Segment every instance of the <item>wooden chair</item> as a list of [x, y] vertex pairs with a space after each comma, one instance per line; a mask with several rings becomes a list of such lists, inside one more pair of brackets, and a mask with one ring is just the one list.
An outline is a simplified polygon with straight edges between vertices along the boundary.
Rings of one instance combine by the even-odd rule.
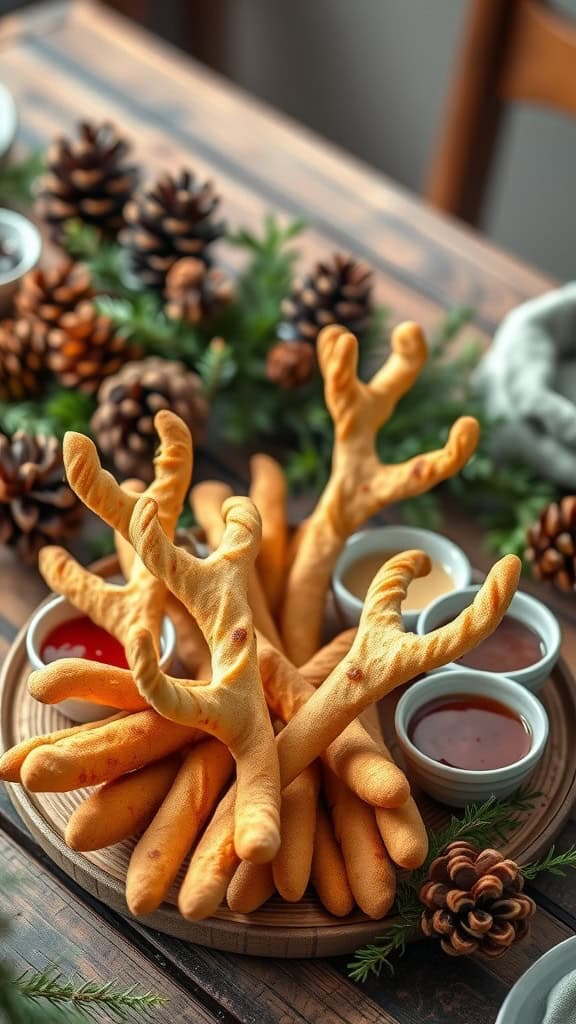
[[482, 209], [491, 164], [507, 106], [514, 102], [530, 102], [555, 108], [576, 116], [576, 22], [547, 6], [545, 0], [472, 0], [454, 82], [448, 104], [440, 141], [433, 160], [424, 193], [434, 205], [473, 224], [477, 222]]

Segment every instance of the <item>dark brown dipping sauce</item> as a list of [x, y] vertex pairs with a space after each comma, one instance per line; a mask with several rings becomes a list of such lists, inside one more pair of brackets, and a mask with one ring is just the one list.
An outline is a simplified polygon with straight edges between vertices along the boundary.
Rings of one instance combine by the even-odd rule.
[[441, 764], [473, 771], [487, 771], [507, 766], [521, 760], [529, 751], [533, 742], [528, 723], [512, 709], [492, 699], [474, 695], [445, 700], [441, 699], [425, 705], [411, 720], [408, 731], [410, 740], [420, 751]]
[[[474, 669], [497, 672], [504, 674], [531, 666], [541, 660], [546, 653], [546, 647], [538, 634], [519, 620], [510, 615], [505, 615], [502, 621], [493, 634], [483, 641], [475, 648], [457, 660], [458, 663]], [[445, 625], [451, 620], [438, 624]]]

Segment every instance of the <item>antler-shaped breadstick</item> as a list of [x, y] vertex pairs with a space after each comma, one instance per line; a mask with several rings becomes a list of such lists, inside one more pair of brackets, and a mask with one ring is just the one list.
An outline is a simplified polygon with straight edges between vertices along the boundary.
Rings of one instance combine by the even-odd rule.
[[250, 495], [259, 510], [262, 520], [262, 542], [257, 561], [257, 571], [271, 612], [275, 615], [279, 609], [284, 588], [287, 562], [288, 532], [286, 510], [286, 501], [287, 487], [284, 473], [279, 463], [266, 454], [255, 454], [250, 461], [251, 482]]
[[[224, 502], [233, 495], [231, 486], [219, 481], [207, 480], [195, 486], [191, 491], [190, 500], [191, 507], [199, 524], [205, 532], [209, 548], [214, 551], [221, 541], [223, 526], [221, 510]], [[256, 565], [251, 565], [248, 578], [248, 598], [255, 627], [261, 631], [277, 649], [283, 650], [283, 646], [275, 623], [272, 617], [260, 579], [256, 571]]]
[[[403, 633], [401, 603], [412, 579], [429, 571], [430, 561], [423, 552], [412, 551], [393, 557], [380, 569], [369, 588], [357, 634], [349, 653], [276, 738], [282, 787], [287, 785], [332, 742], [368, 705], [415, 676], [459, 658], [495, 630], [505, 613], [518, 584], [521, 562], [512, 554], [500, 560], [491, 570], [472, 604], [458, 615], [454, 621], [423, 637]], [[233, 788], [222, 801], [193, 855], [179, 899], [179, 906], [184, 916], [195, 919], [211, 915], [223, 898], [237, 863], [232, 841], [234, 794]], [[157, 535], [161, 528], [147, 523], [148, 528], [140, 532], [136, 546], [143, 558], [151, 541], [151, 532]]]
[[238, 855], [244, 859], [264, 862], [273, 858], [280, 844], [279, 823], [280, 790], [278, 766], [273, 731], [264, 697], [258, 668], [253, 624], [247, 594], [249, 572], [257, 553], [260, 537], [260, 517], [254, 504], [247, 498], [231, 498], [223, 505], [224, 532], [217, 550], [206, 559], [199, 559], [172, 544], [162, 530], [153, 500], [142, 497], [135, 506], [130, 531], [132, 543], [148, 568], [163, 580], [197, 621], [210, 648], [212, 659], [212, 683], [187, 685], [160, 672], [149, 634], [141, 630], [129, 637], [127, 648], [128, 659], [140, 692], [164, 717], [203, 729], [225, 742], [237, 762], [237, 797], [234, 841]]
[[319, 647], [325, 596], [335, 562], [348, 536], [384, 506], [424, 492], [459, 471], [476, 448], [478, 437], [478, 421], [465, 416], [454, 423], [444, 449], [423, 454], [398, 465], [381, 465], [375, 449], [375, 437], [380, 427], [390, 418], [398, 401], [413, 384], [426, 359], [426, 345], [421, 329], [415, 323], [403, 323], [392, 334], [392, 352], [388, 359], [367, 385], [357, 378], [358, 344], [356, 338], [342, 327], [330, 326], [321, 331], [317, 343], [319, 363], [325, 382], [325, 400], [334, 423], [334, 443], [331, 476], [312, 514], [302, 525], [295, 538], [296, 550], [289, 574], [282, 617], [282, 634], [288, 656], [297, 666], [309, 659]]

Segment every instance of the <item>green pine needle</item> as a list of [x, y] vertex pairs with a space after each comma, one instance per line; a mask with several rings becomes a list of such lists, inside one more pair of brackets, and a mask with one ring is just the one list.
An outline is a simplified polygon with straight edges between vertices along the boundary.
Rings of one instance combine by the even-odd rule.
[[168, 999], [149, 991], [140, 991], [135, 984], [123, 989], [119, 988], [116, 982], [99, 983], [97, 982], [66, 979], [55, 965], [51, 965], [43, 971], [26, 971], [14, 979], [13, 984], [16, 991], [27, 1000], [44, 1000], [50, 1005], [75, 1010], [79, 1016], [90, 1017], [98, 1019], [97, 1014], [105, 1009], [108, 1014], [119, 1021], [127, 1021], [139, 1017], [152, 1016], [151, 1011], [168, 1004]]
[[33, 198], [34, 184], [37, 178], [43, 169], [43, 158], [39, 152], [35, 152], [20, 161], [10, 161], [0, 166], [0, 206], [27, 206], [31, 204]]
[[563, 877], [569, 869], [576, 869], [576, 845], [572, 845], [568, 850], [557, 854], [553, 845], [544, 858], [540, 861], [527, 865], [522, 868], [522, 873], [527, 880], [533, 880], [539, 874], [544, 872]]

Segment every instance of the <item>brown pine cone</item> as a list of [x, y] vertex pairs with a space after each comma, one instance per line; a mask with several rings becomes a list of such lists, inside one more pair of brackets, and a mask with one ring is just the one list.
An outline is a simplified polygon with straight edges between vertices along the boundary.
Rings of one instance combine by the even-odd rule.
[[47, 342], [47, 327], [35, 318], [23, 316], [16, 320], [8, 319], [0, 322], [0, 399], [6, 401], [19, 401], [38, 394], [43, 386], [46, 362]]
[[128, 250], [130, 268], [144, 286], [161, 290], [165, 288], [167, 273], [178, 259], [191, 256], [209, 263], [208, 246], [223, 234], [224, 224], [214, 218], [220, 200], [210, 182], [200, 183], [191, 171], [183, 170], [175, 177], [168, 174], [163, 175], [150, 190], [139, 193], [127, 204], [124, 214], [128, 226], [122, 233], [121, 240]]
[[89, 300], [80, 304], [77, 308], [61, 317], [59, 326], [48, 331], [48, 365], [64, 388], [76, 388], [88, 395], [95, 394], [103, 380], [116, 372], [126, 363], [139, 355], [138, 349], [117, 333], [111, 320], [98, 312]]
[[268, 352], [266, 367], [266, 378], [285, 390], [293, 390], [305, 385], [312, 377], [317, 367], [315, 351], [312, 345], [305, 341], [280, 341]]
[[49, 326], [57, 326], [63, 314], [72, 310], [81, 302], [92, 298], [93, 293], [90, 271], [83, 265], [70, 260], [66, 260], [57, 265], [46, 269], [34, 269], [24, 276], [15, 297], [14, 303], [17, 314], [35, 316]]
[[47, 172], [39, 179], [36, 206], [39, 217], [49, 225], [56, 241], [60, 240], [66, 220], [76, 219], [99, 228], [105, 235], [115, 235], [124, 224], [123, 209], [137, 184], [138, 172], [136, 167], [128, 163], [129, 144], [118, 135], [114, 125], [108, 122], [98, 124], [82, 121], [76, 127], [75, 135], [70, 138], [58, 137], [50, 146], [47, 156]]
[[372, 270], [367, 264], [357, 261], [340, 253], [335, 253], [331, 258], [317, 263], [307, 275], [296, 281], [292, 293], [282, 304], [282, 319], [277, 332], [280, 339], [286, 341], [293, 340], [314, 343], [321, 328], [332, 323], [340, 324], [361, 338], [368, 327], [373, 313], [372, 298]]
[[84, 511], [83, 506], [66, 482], [60, 442], [54, 437], [35, 436], [18, 431], [11, 439], [0, 433], [0, 543], [14, 547], [21, 558], [28, 563], [34, 563], [41, 548], [47, 544], [60, 542], [73, 536], [80, 526]]
[[209, 269], [203, 261], [192, 257], [176, 260], [166, 278], [165, 294], [166, 298], [165, 312], [169, 318], [181, 320], [193, 324], [209, 319], [220, 313], [233, 297], [233, 285], [229, 278], [218, 268]]
[[489, 849], [480, 852], [467, 842], [459, 841], [449, 844], [444, 855], [435, 859], [429, 867], [429, 879], [420, 889], [420, 898], [426, 907], [421, 918], [421, 929], [427, 937], [439, 938], [442, 949], [451, 956], [470, 955], [477, 952], [492, 958], [499, 957], [515, 942], [527, 936], [529, 932], [529, 920], [535, 912], [536, 907], [532, 899], [523, 893], [523, 877], [518, 865], [495, 850]]
[[530, 527], [527, 532], [528, 548], [525, 556], [531, 562], [532, 574], [537, 580], [549, 580], [561, 591], [572, 592], [576, 589], [576, 496], [572, 495], [563, 497], [559, 503], [553, 502], [544, 508], [537, 522]]
[[134, 477], [149, 482], [153, 476], [152, 462], [157, 444], [157, 439], [153, 424], [154, 416], [160, 409], [167, 408], [179, 415], [190, 428], [196, 446], [202, 442], [210, 407], [203, 394], [200, 378], [181, 363], [169, 361], [156, 357], [151, 357], [144, 360], [126, 364], [119, 372], [105, 381], [98, 392], [98, 407], [92, 419], [92, 428], [100, 449], [109, 458], [120, 475], [124, 477]]

